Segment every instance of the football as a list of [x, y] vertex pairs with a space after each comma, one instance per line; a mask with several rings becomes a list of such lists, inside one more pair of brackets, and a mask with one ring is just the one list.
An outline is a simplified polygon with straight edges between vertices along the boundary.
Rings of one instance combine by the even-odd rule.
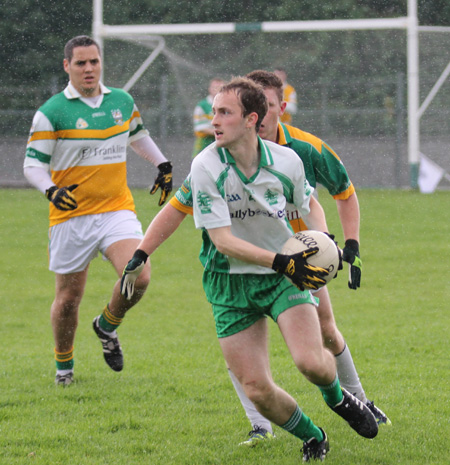
[[318, 247], [319, 251], [306, 260], [309, 264], [327, 269], [330, 273], [323, 279], [328, 283], [335, 277], [338, 271], [339, 263], [339, 251], [334, 241], [323, 232], [312, 230], [306, 230], [298, 232], [288, 239], [284, 245], [281, 252], [282, 254], [289, 255], [295, 254], [314, 247]]

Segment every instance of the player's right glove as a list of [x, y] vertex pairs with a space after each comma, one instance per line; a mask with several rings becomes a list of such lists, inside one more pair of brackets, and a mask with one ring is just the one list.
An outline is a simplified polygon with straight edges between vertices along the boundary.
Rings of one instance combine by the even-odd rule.
[[160, 198], [158, 204], [159, 206], [163, 205], [172, 190], [172, 162], [164, 162], [158, 165], [159, 172], [153, 186], [150, 191], [151, 195], [155, 194], [159, 187], [161, 189], [161, 193]]
[[121, 294], [125, 296], [129, 300], [131, 299], [134, 293], [135, 283], [138, 277], [142, 271], [148, 258], [148, 254], [141, 249], [137, 249], [134, 254], [132, 258], [128, 263], [124, 269], [121, 280], [120, 288]]
[[56, 208], [63, 211], [75, 210], [78, 207], [76, 199], [72, 191], [78, 187], [78, 184], [74, 184], [66, 187], [59, 188], [55, 185], [46, 190], [45, 194], [48, 200], [53, 203]]
[[349, 276], [348, 287], [355, 290], [360, 286], [361, 278], [362, 262], [360, 258], [359, 249], [359, 242], [353, 239], [349, 239], [345, 241], [345, 246], [343, 250], [343, 260], [349, 263]]
[[323, 278], [329, 274], [328, 270], [323, 268], [308, 264], [307, 258], [315, 254], [320, 250], [316, 247], [314, 247], [292, 255], [276, 254], [272, 265], [272, 269], [283, 274], [291, 280], [294, 285], [303, 291], [306, 289], [311, 290], [315, 290], [327, 283]]

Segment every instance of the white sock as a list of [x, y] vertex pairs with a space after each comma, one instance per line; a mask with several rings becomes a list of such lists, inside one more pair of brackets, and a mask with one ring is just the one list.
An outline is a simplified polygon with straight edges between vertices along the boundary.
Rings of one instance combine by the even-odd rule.
[[228, 370], [229, 374], [234, 387], [252, 427], [258, 426], [265, 429], [272, 434], [273, 434], [272, 426], [270, 421], [260, 414], [257, 410], [254, 405], [246, 395], [241, 385], [238, 380], [229, 368]]
[[61, 375], [59, 376], [63, 376], [69, 373], [73, 373], [74, 370], [72, 369], [66, 369], [62, 370], [57, 370], [56, 374]]
[[112, 338], [116, 338], [117, 336], [116, 330], [115, 330], [112, 332], [108, 332], [104, 330], [104, 329], [100, 327], [100, 325], [98, 326], [101, 332], [108, 336]]
[[344, 350], [339, 354], [335, 356], [338, 375], [341, 386], [354, 395], [365, 404], [368, 401], [361, 383], [348, 346], [345, 344]]

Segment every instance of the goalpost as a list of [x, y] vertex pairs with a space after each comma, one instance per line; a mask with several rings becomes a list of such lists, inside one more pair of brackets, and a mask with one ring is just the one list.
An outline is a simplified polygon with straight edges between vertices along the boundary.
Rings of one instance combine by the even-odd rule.
[[155, 42], [154, 50], [124, 86], [127, 91], [132, 87], [164, 48], [164, 35], [198, 34], [231, 34], [244, 31], [279, 32], [341, 31], [394, 29], [405, 30], [407, 35], [407, 105], [408, 161], [410, 169], [410, 184], [411, 188], [417, 188], [418, 182], [420, 155], [420, 118], [450, 74], [450, 62], [445, 69], [421, 106], [419, 100], [419, 30], [431, 32], [450, 32], [450, 27], [422, 27], [418, 26], [417, 7], [417, 0], [408, 0], [408, 13], [406, 17], [375, 19], [297, 21], [281, 21], [253, 23], [214, 23], [192, 24], [128, 25], [107, 25], [103, 23], [103, 0], [93, 0], [93, 36], [103, 50], [103, 41], [107, 38], [116, 39], [149, 38]]

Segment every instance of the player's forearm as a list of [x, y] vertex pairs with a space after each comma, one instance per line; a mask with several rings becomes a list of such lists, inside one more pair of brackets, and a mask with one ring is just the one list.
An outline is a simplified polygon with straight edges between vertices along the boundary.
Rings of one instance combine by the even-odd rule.
[[154, 218], [148, 228], [143, 239], [137, 248], [150, 255], [164, 242], [174, 233], [186, 216], [186, 214], [178, 210], [170, 204], [167, 204]]
[[353, 239], [359, 242], [360, 218], [359, 202], [356, 193], [353, 193], [349, 198], [344, 200], [338, 199], [336, 202], [338, 213], [342, 227], [344, 235], [345, 240], [349, 239]]
[[223, 228], [209, 229], [208, 234], [219, 252], [230, 257], [232, 257], [245, 262], [269, 268], [271, 268], [276, 254], [268, 250], [260, 248], [251, 243], [236, 237], [231, 232], [230, 227]]
[[306, 216], [303, 219], [308, 228], [308, 229], [321, 231], [328, 232], [328, 228], [327, 225], [324, 211], [322, 207], [318, 201], [313, 197], [311, 197], [310, 202], [310, 213]]
[[151, 137], [148, 135], [130, 143], [132, 148], [138, 155], [154, 164], [156, 166], [168, 161], [166, 157], [162, 153], [156, 144]]
[[52, 180], [50, 175], [46, 169], [42, 167], [29, 166], [24, 168], [24, 175], [28, 182], [42, 193], [44, 194], [48, 188], [56, 184]]

